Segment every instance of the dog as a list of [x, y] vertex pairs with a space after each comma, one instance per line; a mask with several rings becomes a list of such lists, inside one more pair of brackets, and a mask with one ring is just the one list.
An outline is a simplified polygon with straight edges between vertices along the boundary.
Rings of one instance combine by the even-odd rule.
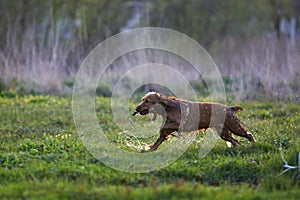
[[[240, 143], [232, 137], [232, 134], [246, 138], [251, 142], [255, 142], [255, 140], [251, 133], [247, 131], [241, 120], [235, 115], [239, 111], [244, 109], [239, 106], [227, 106], [219, 103], [205, 102], [194, 102], [176, 98], [177, 97], [168, 97], [156, 92], [148, 92], [142, 99], [140, 104], [135, 109], [133, 116], [139, 113], [141, 115], [146, 115], [150, 113], [154, 114], [152, 120], [156, 120], [156, 115], [161, 115], [163, 118], [163, 123], [160, 129], [160, 135], [156, 142], [152, 145], [148, 146], [147, 150], [151, 151], [156, 150], [163, 141], [167, 139], [169, 135], [180, 137], [182, 132], [187, 132], [210, 128], [215, 128], [221, 138], [226, 141], [231, 143], [233, 147], [236, 146]], [[178, 132], [177, 136], [172, 132]]]

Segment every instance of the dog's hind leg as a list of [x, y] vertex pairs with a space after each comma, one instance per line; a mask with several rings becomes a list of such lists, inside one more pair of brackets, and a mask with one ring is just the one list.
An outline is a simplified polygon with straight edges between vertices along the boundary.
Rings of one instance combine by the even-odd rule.
[[221, 128], [222, 127], [217, 127], [216, 129], [220, 137], [224, 140], [230, 142], [233, 146], [237, 146], [239, 144], [237, 140], [232, 137], [232, 133], [226, 128], [225, 127]]

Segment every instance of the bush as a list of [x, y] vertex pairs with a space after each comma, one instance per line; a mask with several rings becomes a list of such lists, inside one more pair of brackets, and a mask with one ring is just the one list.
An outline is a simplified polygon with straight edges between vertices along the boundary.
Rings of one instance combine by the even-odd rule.
[[7, 90], [7, 86], [4, 82], [2, 78], [0, 76], [0, 93], [1, 93]]
[[96, 95], [99, 96], [107, 97], [111, 97], [112, 93], [111, 89], [106, 85], [102, 83], [96, 88]]

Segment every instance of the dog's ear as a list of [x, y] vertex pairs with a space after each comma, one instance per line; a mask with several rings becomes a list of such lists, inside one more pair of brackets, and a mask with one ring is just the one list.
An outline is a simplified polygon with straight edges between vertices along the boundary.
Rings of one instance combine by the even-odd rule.
[[164, 106], [173, 108], [178, 109], [180, 109], [180, 102], [172, 98], [170, 98], [163, 96], [159, 96], [159, 98], [157, 99], [159, 99], [158, 103], [162, 104]]

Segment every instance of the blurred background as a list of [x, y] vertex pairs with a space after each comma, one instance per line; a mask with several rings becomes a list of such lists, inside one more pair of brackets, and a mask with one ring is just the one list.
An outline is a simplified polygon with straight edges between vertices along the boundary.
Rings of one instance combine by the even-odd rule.
[[[228, 96], [238, 99], [291, 99], [299, 101], [300, 87], [300, 0], [292, 0], [172, 0], [168, 1], [160, 0], [131, 1], [121, 0], [43, 0], [0, 0], [0, 91], [1, 95], [50, 94], [71, 94], [76, 73], [83, 60], [96, 45], [107, 38], [117, 33], [135, 28], [148, 26], [169, 28], [183, 33], [193, 38], [205, 48], [215, 61], [222, 74]], [[205, 83], [198, 77], [190, 76], [190, 81], [195, 88], [200, 91], [205, 91]], [[112, 93], [109, 87], [102, 83], [97, 91], [99, 95], [108, 96]], [[111, 68], [111, 75], [117, 69]]]

